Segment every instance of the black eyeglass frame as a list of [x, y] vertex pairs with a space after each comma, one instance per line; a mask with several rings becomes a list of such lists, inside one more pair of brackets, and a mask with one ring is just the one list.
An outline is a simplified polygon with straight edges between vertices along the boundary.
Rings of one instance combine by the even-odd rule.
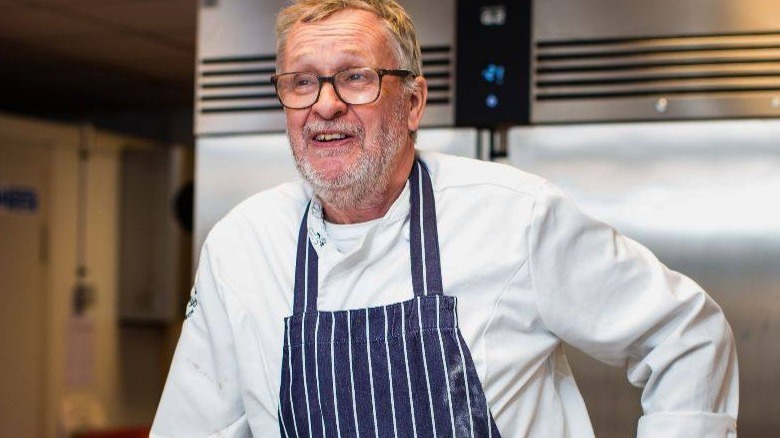
[[[274, 86], [277, 98], [283, 107], [290, 109], [305, 109], [310, 107], [318, 102], [324, 82], [330, 83], [339, 99], [343, 102], [349, 105], [361, 105], [373, 103], [378, 99], [381, 93], [382, 85], [382, 80], [384, 76], [393, 76], [405, 78], [417, 76], [411, 71], [403, 69], [391, 69], [369, 68], [352, 68], [340, 71], [330, 76], [321, 76], [311, 72], [302, 71], [300, 72], [290, 72], [272, 75], [270, 79]], [[348, 71], [357, 69], [365, 69], [374, 71], [378, 76], [379, 82], [376, 95], [372, 100], [358, 104], [349, 103], [343, 98], [339, 92], [335, 82], [335, 76]], [[285, 75], [300, 74], [304, 73], [311, 74], [317, 77], [318, 83], [318, 89], [317, 94], [312, 103], [306, 106], [298, 107], [291, 107], [284, 104], [280, 95], [278, 88], [278, 78]]]

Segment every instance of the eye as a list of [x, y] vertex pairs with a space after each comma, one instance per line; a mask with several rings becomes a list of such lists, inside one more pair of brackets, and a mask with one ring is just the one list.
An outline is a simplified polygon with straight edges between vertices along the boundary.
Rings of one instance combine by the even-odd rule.
[[370, 71], [360, 69], [362, 70], [349, 70], [342, 73], [339, 78], [339, 81], [351, 85], [358, 85], [367, 83], [371, 81], [370, 75]]
[[303, 89], [311, 87], [318, 82], [316, 77], [310, 74], [297, 74], [292, 78], [291, 83], [292, 87], [299, 89]]

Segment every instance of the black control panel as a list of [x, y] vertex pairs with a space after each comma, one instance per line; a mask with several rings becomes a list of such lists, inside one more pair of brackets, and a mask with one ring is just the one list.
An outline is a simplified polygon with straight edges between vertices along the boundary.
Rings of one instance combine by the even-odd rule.
[[455, 119], [456, 126], [469, 126], [487, 128], [505, 125], [528, 124], [530, 119], [530, 66], [531, 36], [531, 0], [488, 1], [482, 0], [457, 0], [457, 40]]

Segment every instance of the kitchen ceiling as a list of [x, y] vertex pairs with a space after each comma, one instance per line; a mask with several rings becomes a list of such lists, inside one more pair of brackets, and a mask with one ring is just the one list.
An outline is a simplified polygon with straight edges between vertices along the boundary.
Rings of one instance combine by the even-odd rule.
[[197, 7], [197, 0], [0, 0], [0, 109], [43, 113], [84, 112], [115, 110], [182, 109], [192, 105]]

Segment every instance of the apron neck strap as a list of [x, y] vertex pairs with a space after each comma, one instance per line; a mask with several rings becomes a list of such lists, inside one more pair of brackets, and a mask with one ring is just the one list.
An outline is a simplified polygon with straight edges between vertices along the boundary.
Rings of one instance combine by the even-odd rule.
[[412, 283], [415, 296], [422, 296], [443, 293], [438, 240], [435, 204], [431, 179], [428, 170], [420, 160], [415, 160], [409, 179], [410, 187], [410, 251]]
[[299, 231], [297, 247], [294, 294], [294, 313], [301, 313], [305, 311], [316, 311], [316, 305], [318, 290], [318, 256], [308, 236], [307, 224], [307, 220], [311, 205], [311, 200], [305, 210]]
[[[412, 284], [415, 296], [443, 294], [435, 205], [432, 184], [428, 170], [419, 159], [414, 162], [409, 178], [410, 196], [410, 249]], [[317, 310], [318, 281], [318, 256], [308, 236], [308, 216], [312, 202], [309, 202], [300, 225], [297, 248], [293, 313], [313, 312]]]

